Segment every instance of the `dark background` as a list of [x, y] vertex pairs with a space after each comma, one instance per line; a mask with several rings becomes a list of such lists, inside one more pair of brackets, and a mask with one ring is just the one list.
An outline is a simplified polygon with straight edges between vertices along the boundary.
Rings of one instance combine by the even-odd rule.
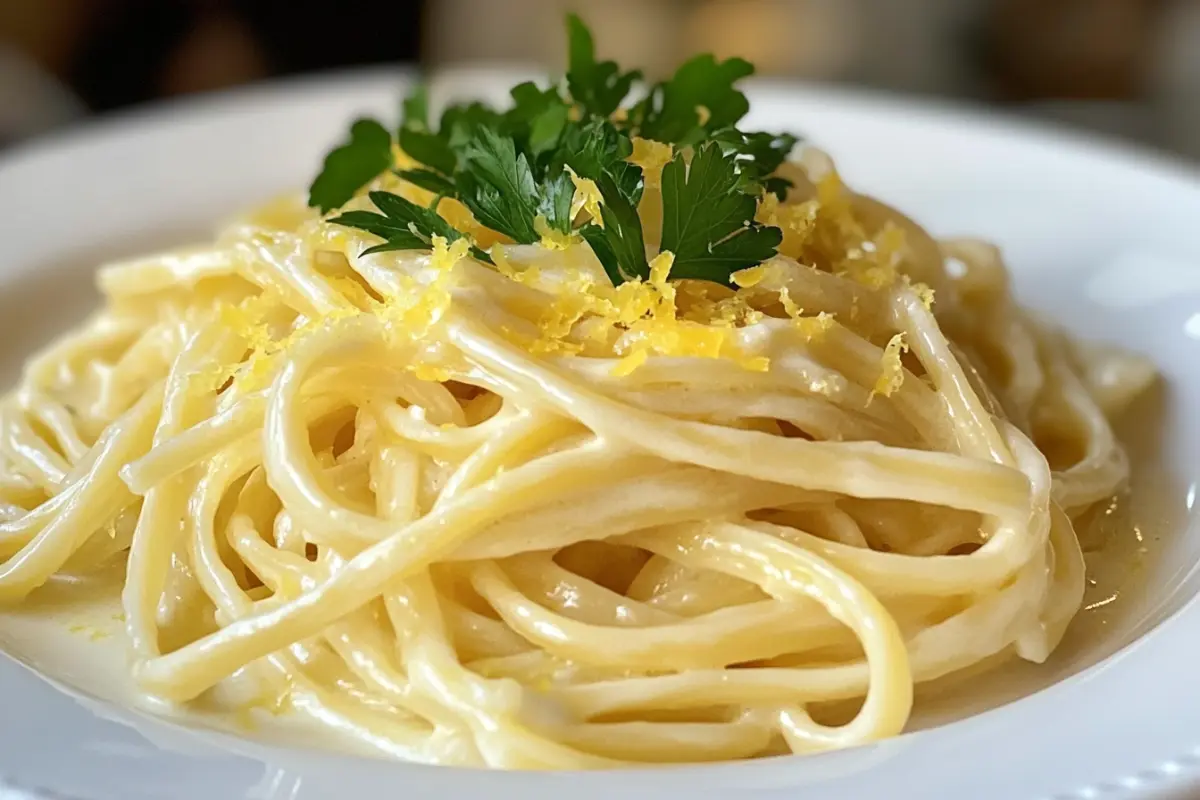
[[0, 0], [0, 136], [13, 140], [77, 118], [169, 96], [213, 90], [278, 76], [371, 64], [417, 62], [432, 67], [477, 60], [534, 62], [557, 69], [563, 56], [562, 11], [579, 9], [595, 30], [601, 52], [660, 74], [697, 49], [748, 57], [770, 75], [983, 102], [1024, 114], [1058, 118], [1192, 156], [1200, 156], [1200, 0], [607, 0], [587, 3], [559, 0]]

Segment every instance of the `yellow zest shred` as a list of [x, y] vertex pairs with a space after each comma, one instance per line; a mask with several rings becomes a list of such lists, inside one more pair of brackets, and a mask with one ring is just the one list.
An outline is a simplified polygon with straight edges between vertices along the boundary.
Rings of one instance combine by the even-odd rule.
[[891, 338], [885, 348], [881, 361], [881, 374], [877, 380], [872, 394], [879, 394], [885, 396], [889, 396], [901, 387], [903, 382], [904, 374], [901, 358], [903, 352], [909, 350], [904, 333], [898, 333]]
[[820, 312], [815, 316], [794, 318], [794, 324], [808, 342], [826, 334], [835, 325], [835, 319], [833, 315], [827, 312]]
[[803, 317], [803, 311], [791, 297], [788, 289], [785, 285], [779, 289], [779, 299], [786, 312], [792, 320], [793, 325], [801, 334], [806, 341], [811, 341], [827, 333], [833, 326], [835, 322], [833, 315], [826, 312], [821, 312], [815, 316]]
[[916, 283], [913, 287], [918, 297], [927, 310], [932, 310], [935, 299], [935, 291], [930, 287], [923, 283]]
[[793, 319], [799, 318], [803, 312], [791, 297], [788, 287], [784, 286], [779, 289], [779, 299], [786, 313]]
[[675, 256], [671, 251], [663, 251], [650, 262], [650, 274], [649, 283], [665, 295], [670, 290], [670, 299], [674, 301], [674, 290], [668, 283], [669, 274], [674, 264]]
[[889, 220], [871, 240], [861, 248], [852, 248], [839, 273], [870, 289], [877, 290], [893, 287], [902, 276], [898, 269], [905, 255], [907, 246], [905, 232]]
[[[434, 235], [430, 267], [434, 276], [423, 286], [410, 277], [403, 281], [403, 290], [381, 302], [376, 300], [359, 284], [347, 277], [330, 278], [330, 284], [344, 293], [355, 305], [345, 306], [301, 321], [291, 332], [279, 339], [274, 338], [266, 318], [268, 313], [282, 307], [282, 299], [270, 293], [259, 294], [236, 305], [223, 305], [218, 312], [218, 323], [232, 331], [244, 341], [249, 354], [243, 362], [216, 366], [206, 380], [214, 389], [233, 377], [244, 390], [252, 390], [266, 385], [274, 371], [277, 356], [301, 339], [328, 324], [365, 313], [372, 313], [382, 322], [389, 338], [404, 337], [410, 340], [420, 339], [443, 315], [451, 302], [450, 285], [454, 266], [470, 252], [470, 242], [461, 238], [450, 245], [444, 237]], [[414, 371], [425, 370], [434, 380], [447, 380], [450, 374], [427, 365], [414, 364], [409, 368]]]
[[266, 314], [282, 306], [282, 299], [273, 293], [265, 292], [247, 299], [236, 305], [222, 305], [218, 311], [218, 324], [243, 340], [250, 354], [244, 362], [217, 365], [211, 371], [211, 382], [216, 389], [234, 376], [244, 385], [257, 386], [265, 384], [270, 371], [270, 361], [273, 355], [282, 349], [282, 343], [273, 341], [270, 327], [266, 320]]
[[691, 318], [696, 321], [725, 328], [730, 328], [755, 324], [764, 318], [765, 314], [751, 306], [746, 297], [741, 294], [736, 294], [698, 309], [698, 314]]
[[777, 227], [783, 232], [783, 239], [778, 249], [781, 254], [800, 260], [805, 247], [809, 242], [813, 234], [817, 223], [820, 206], [819, 202], [811, 200], [800, 203], [783, 204], [774, 193], [766, 192], [759, 198], [755, 219], [761, 224]]
[[[624, 329], [617, 351], [624, 356], [614, 368], [613, 375], [628, 375], [642, 365], [650, 354], [721, 359], [729, 349], [729, 329], [718, 325], [679, 318], [676, 303], [677, 287], [668, 280], [675, 256], [666, 250], [651, 261], [649, 280], [625, 282], [612, 291], [612, 300], [596, 304], [595, 308], [610, 324]], [[750, 368], [757, 369], [763, 368], [760, 362], [750, 359]], [[732, 352], [728, 356], [740, 359], [740, 353]]]
[[567, 168], [575, 188], [571, 206], [570, 214], [573, 221], [581, 211], [587, 213], [590, 219], [600, 227], [604, 226], [603, 219], [600, 208], [602, 201], [600, 190], [594, 180], [580, 177], [568, 167]]
[[390, 323], [397, 323], [407, 338], [414, 340], [422, 337], [428, 329], [440, 319], [450, 304], [450, 280], [454, 266], [469, 253], [470, 245], [466, 239], [459, 239], [450, 245], [444, 237], [433, 235], [432, 240], [432, 253], [429, 266], [434, 272], [434, 279], [424, 287], [415, 285], [415, 281], [401, 293], [388, 298], [376, 308], [376, 315], [391, 329]]
[[868, 249], [874, 245], [863, 247], [870, 239], [855, 214], [853, 206], [853, 193], [844, 186], [838, 173], [832, 169], [817, 182], [816, 213], [805, 247], [806, 255], [812, 255], [808, 260], [828, 264], [834, 273], [845, 274], [854, 279], [855, 275], [875, 264]]
[[928, 311], [932, 311], [935, 298], [935, 291], [925, 283], [921, 282], [913, 282], [908, 275], [902, 275], [903, 280], [916, 295], [922, 304]]
[[760, 283], [767, 274], [767, 268], [762, 265], [746, 268], [733, 273], [731, 277], [732, 281], [738, 286], [744, 288], [752, 287]]
[[499, 247], [494, 249], [489, 253], [499, 273], [513, 281], [525, 285], [531, 285], [537, 282], [540, 276], [540, 270], [534, 265], [521, 270], [516, 269], [509, 258], [506, 249]]
[[673, 156], [673, 150], [672, 145], [638, 137], [633, 137], [632, 142], [632, 152], [627, 161], [642, 168], [644, 175], [645, 185], [650, 188], [660, 187], [663, 168], [670, 162]]
[[757, 202], [755, 220], [761, 224], [778, 226], [778, 215], [781, 204], [777, 195], [772, 192], [764, 192]]
[[541, 238], [540, 242], [541, 246], [549, 250], [565, 250], [577, 241], [577, 237], [571, 233], [565, 233], [552, 228], [544, 215], [539, 214], [534, 217], [533, 226], [534, 230]]

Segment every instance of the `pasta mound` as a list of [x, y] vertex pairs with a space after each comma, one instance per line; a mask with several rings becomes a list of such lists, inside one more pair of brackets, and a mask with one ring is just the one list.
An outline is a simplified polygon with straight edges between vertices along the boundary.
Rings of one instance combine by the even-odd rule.
[[[1107, 421], [1154, 376], [1141, 360], [1108, 348], [1081, 349], [1024, 312], [1010, 297], [997, 250], [973, 241], [937, 242], [902, 214], [845, 186], [823, 153], [780, 168], [793, 183], [785, 198], [763, 193], [756, 218], [783, 231], [777, 256], [735, 273], [732, 285], [673, 277], [674, 253], [649, 253], [650, 275], [616, 285], [582, 241], [546, 228], [541, 244], [514, 244], [484, 229], [458, 201], [441, 199], [436, 212], [467, 240], [434, 236], [428, 249], [364, 253], [378, 238], [335, 224], [288, 198], [246, 215], [208, 245], [108, 266], [99, 274], [106, 306], [28, 363], [20, 384], [0, 406], [0, 601], [18, 605], [47, 580], [123, 565], [122, 599], [134, 683], [145, 696], [184, 704], [243, 683], [279, 713], [310, 716], [388, 755], [423, 762], [514, 768], [598, 768], [640, 763], [713, 761], [836, 749], [900, 733], [909, 717], [915, 687], [1007, 651], [1040, 662], [1054, 649], [1082, 600], [1083, 564], [1071, 521], [1120, 488], [1129, 468]], [[672, 148], [638, 139], [634, 152], [654, 193]], [[1038, 436], [1047, 419], [1080, 457], [1051, 471]], [[595, 182], [575, 176], [571, 214], [596, 217], [600, 200]], [[373, 184], [427, 206], [435, 196], [389, 172]], [[861, 709], [844, 725], [817, 722], [825, 703], [862, 699]], [[1106, 386], [1103, 410], [1087, 377], [1125, 364], [1120, 393]], [[654, 202], [638, 206], [646, 229], [662, 227]], [[953, 276], [942, 265], [951, 255], [966, 267]]]

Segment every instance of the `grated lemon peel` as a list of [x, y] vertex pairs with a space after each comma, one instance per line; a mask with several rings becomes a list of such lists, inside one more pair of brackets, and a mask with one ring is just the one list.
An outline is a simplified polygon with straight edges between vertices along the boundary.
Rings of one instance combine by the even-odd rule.
[[643, 171], [646, 188], [657, 188], [661, 186], [661, 178], [664, 167], [673, 159], [674, 151], [670, 144], [659, 142], [638, 137], [632, 137], [632, 152], [626, 161], [640, 167]]
[[905, 334], [901, 332], [894, 335], [885, 347], [881, 360], [881, 372], [872, 392], [872, 397], [877, 394], [887, 397], [891, 395], [902, 386], [904, 378], [904, 371], [901, 358], [902, 354], [908, 350]]

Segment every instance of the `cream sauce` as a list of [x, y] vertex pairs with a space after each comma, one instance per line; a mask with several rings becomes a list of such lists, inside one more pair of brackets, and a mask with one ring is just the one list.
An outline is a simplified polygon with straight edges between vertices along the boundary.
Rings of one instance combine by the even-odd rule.
[[[1128, 416], [1148, 422], [1118, 430], [1129, 444], [1134, 477], [1130, 491], [1088, 512], [1075, 522], [1087, 563], [1087, 584], [1083, 606], [1057, 650], [1045, 664], [1030, 664], [1004, 654], [965, 672], [917, 688], [917, 699], [909, 730], [944, 724], [1027, 696], [1092, 666], [1120, 649], [1161, 619], [1168, 588], [1148, 581], [1163, 539], [1181, 530], [1187, 513], [1183, 489], [1156, 469], [1158, 448], [1147, 426], [1159, 416], [1139, 402]], [[117, 570], [79, 582], [55, 581], [34, 592], [20, 608], [0, 610], [0, 648], [100, 713], [148, 732], [149, 717], [185, 726], [218, 747], [239, 748], [239, 741], [228, 734], [269, 744], [312, 747], [367, 754], [378, 751], [344, 733], [328, 730], [296, 712], [282, 712], [230, 682], [222, 693], [209, 693], [206, 705], [184, 709], [148, 705], [134, 686], [128, 668], [120, 600], [121, 573]], [[218, 702], [221, 697], [244, 699]]]
[[1185, 530], [1189, 512], [1184, 483], [1167, 472], [1162, 466], [1163, 389], [1160, 385], [1135, 401], [1113, 428], [1129, 455], [1132, 475], [1129, 488], [1106, 503], [1100, 503], [1074, 521], [1086, 564], [1086, 585], [1081, 610], [1073, 619], [1058, 647], [1044, 664], [1025, 662], [1006, 652], [955, 675], [916, 688], [916, 704], [907, 729], [927, 729], [1019, 700], [1094, 666], [1142, 636], [1177, 607], [1179, 576], [1160, 581], [1164, 544]]

